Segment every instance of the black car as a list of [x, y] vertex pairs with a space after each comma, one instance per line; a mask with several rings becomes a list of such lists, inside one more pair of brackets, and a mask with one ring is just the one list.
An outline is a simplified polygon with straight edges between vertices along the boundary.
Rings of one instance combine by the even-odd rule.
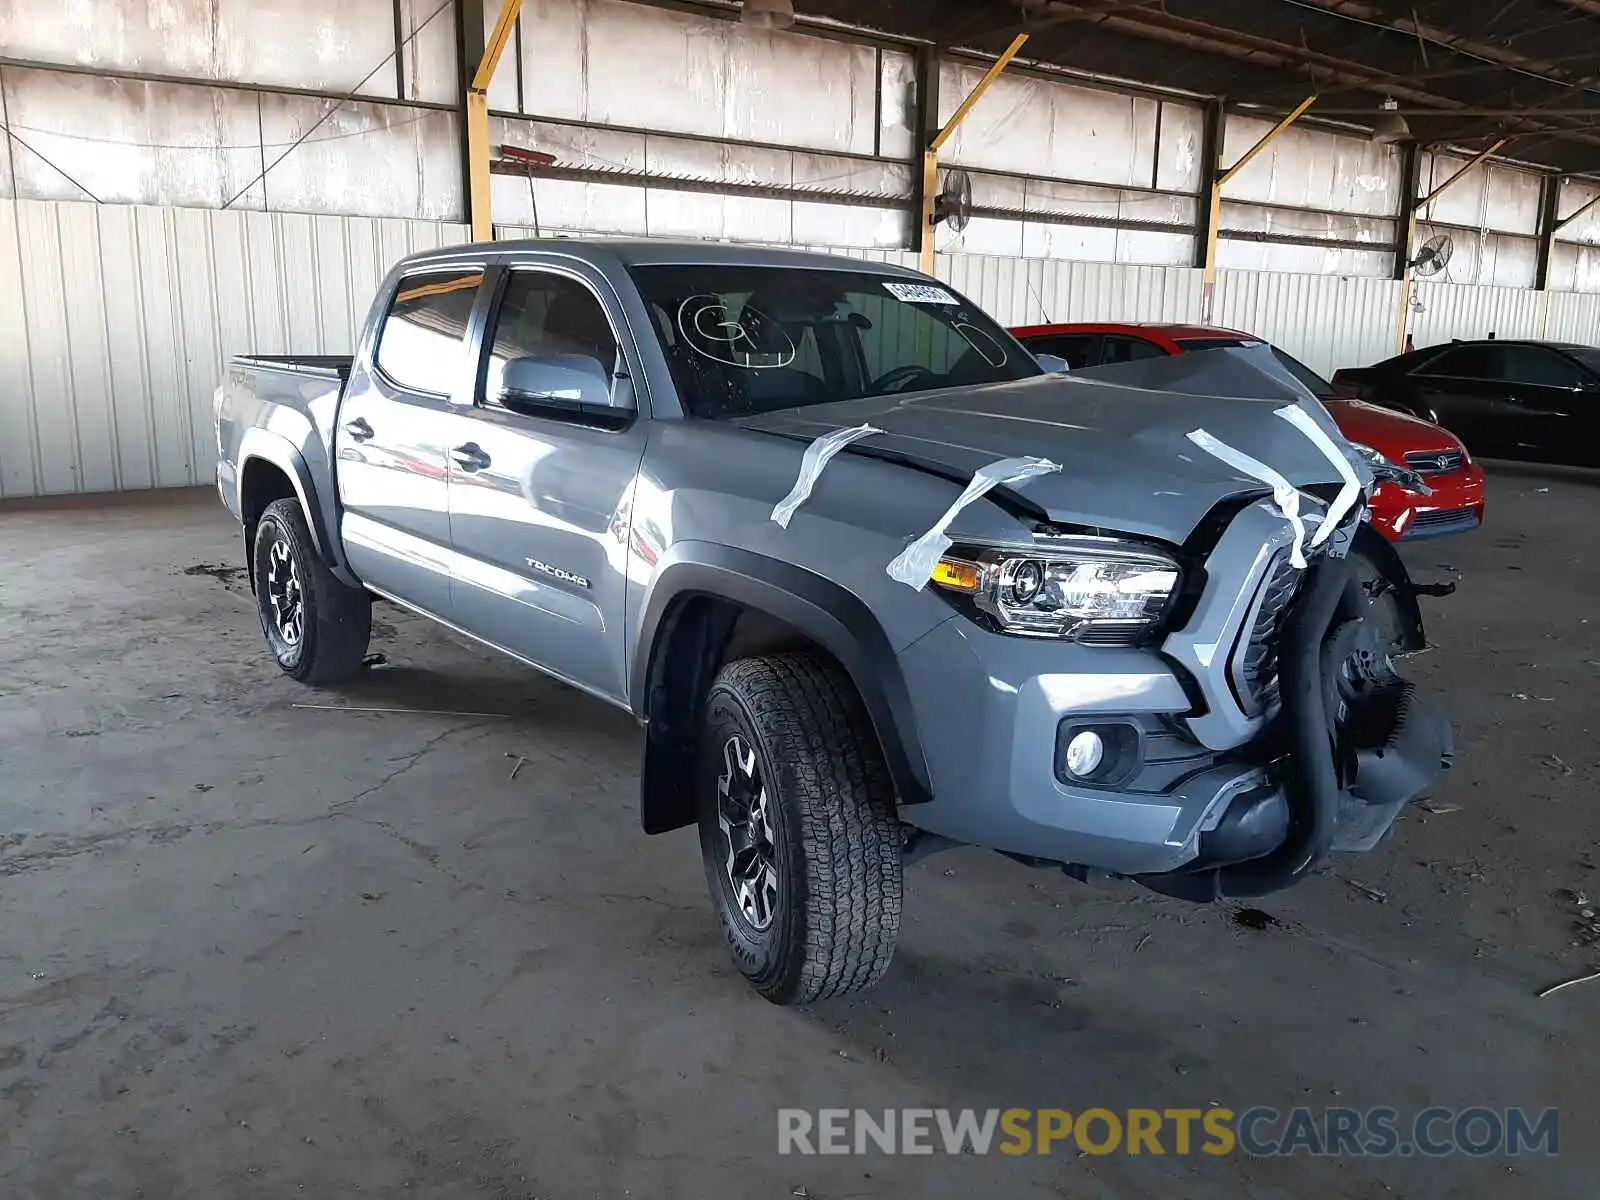
[[1589, 466], [1600, 466], [1600, 348], [1564, 343], [1491, 339], [1448, 343], [1406, 353], [1369, 367], [1340, 369], [1334, 376], [1334, 383], [1356, 391], [1364, 400], [1422, 417], [1450, 429], [1477, 455]]

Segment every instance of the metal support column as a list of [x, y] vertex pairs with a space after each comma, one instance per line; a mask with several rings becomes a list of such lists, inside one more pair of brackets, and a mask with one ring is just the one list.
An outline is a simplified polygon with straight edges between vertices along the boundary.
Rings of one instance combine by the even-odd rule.
[[1415, 242], [1417, 223], [1424, 217], [1429, 206], [1442, 194], [1505, 145], [1506, 139], [1501, 138], [1480, 152], [1440, 184], [1415, 201], [1403, 231], [1402, 252], [1400, 258], [1402, 287], [1400, 291], [1396, 351], [1404, 352], [1409, 332], [1413, 286], [1411, 263], [1416, 251]]
[[1547, 289], [1554, 238], [1559, 226], [1558, 205], [1562, 178], [1554, 173], [1543, 177], [1541, 182], [1540, 208], [1537, 226], [1538, 240], [1534, 288], [1540, 292]]
[[484, 47], [484, 0], [455, 0], [457, 57], [457, 76], [461, 90], [458, 120], [460, 124], [462, 184], [468, 223], [473, 219], [473, 119], [471, 111], [471, 81], [482, 58]]
[[1244, 152], [1232, 166], [1214, 173], [1209, 188], [1209, 210], [1206, 222], [1206, 234], [1203, 267], [1202, 319], [1209, 323], [1213, 318], [1217, 247], [1220, 230], [1221, 189], [1259, 153], [1304, 114], [1318, 98], [1314, 93], [1305, 99]]
[[926, 176], [927, 151], [938, 131], [940, 60], [934, 46], [922, 46], [917, 49], [915, 74], [916, 98], [913, 131], [913, 150], [914, 156], [911, 186], [912, 211], [909, 249], [921, 253], [926, 245], [932, 247], [933, 229], [928, 220], [930, 196], [938, 191], [936, 176], [931, 185]]
[[[937, 156], [939, 150], [1027, 41], [1030, 34], [1020, 32], [958, 106], [949, 119], [930, 140], [923, 152], [922, 161], [920, 202], [918, 206], [921, 264], [923, 272], [931, 275], [935, 269], [934, 248], [934, 231], [935, 201], [938, 191]], [[935, 102], [932, 119], [937, 122], [937, 107]]]
[[473, 241], [492, 241], [494, 236], [492, 208], [488, 106], [488, 92], [497, 66], [508, 44], [513, 40], [522, 0], [503, 0], [495, 27], [486, 40], [483, 35], [484, 15], [482, 0], [459, 0], [458, 16], [461, 23], [459, 34], [463, 77], [469, 81], [465, 91], [462, 115], [465, 133], [466, 157], [465, 173]]
[[1198, 218], [1192, 264], [1196, 268], [1204, 268], [1212, 242], [1212, 236], [1217, 227], [1217, 215], [1211, 203], [1213, 193], [1212, 182], [1219, 170], [1226, 115], [1225, 99], [1218, 98], [1207, 103], [1204, 108], [1200, 158], [1200, 176], [1203, 189], [1197, 204]]
[[1412, 254], [1420, 185], [1421, 150], [1417, 141], [1409, 140], [1401, 144], [1401, 163], [1400, 168], [1401, 188], [1396, 219], [1396, 235], [1391, 278], [1398, 281], [1406, 279], [1407, 264]]

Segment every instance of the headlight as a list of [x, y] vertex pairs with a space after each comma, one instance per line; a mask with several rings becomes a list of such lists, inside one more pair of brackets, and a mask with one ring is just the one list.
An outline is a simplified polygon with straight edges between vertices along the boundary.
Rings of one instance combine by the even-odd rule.
[[1426, 496], [1432, 495], [1431, 489], [1423, 481], [1418, 473], [1406, 467], [1394, 463], [1379, 451], [1369, 445], [1351, 442], [1351, 447], [1368, 466], [1379, 482], [1393, 482], [1410, 491]]
[[943, 557], [934, 572], [933, 583], [946, 591], [968, 596], [978, 612], [1003, 633], [1117, 645], [1134, 644], [1157, 627], [1181, 579], [1178, 564], [1164, 553], [1109, 538], [1071, 537], [1052, 540], [1048, 547], [973, 547]]

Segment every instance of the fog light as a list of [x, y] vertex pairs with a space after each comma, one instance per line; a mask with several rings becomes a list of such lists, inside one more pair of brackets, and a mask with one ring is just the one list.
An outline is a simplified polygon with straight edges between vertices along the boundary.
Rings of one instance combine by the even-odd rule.
[[1077, 778], [1084, 778], [1093, 774], [1103, 761], [1105, 748], [1103, 740], [1099, 734], [1091, 730], [1084, 730], [1071, 737], [1065, 752], [1065, 764], [1068, 771]]

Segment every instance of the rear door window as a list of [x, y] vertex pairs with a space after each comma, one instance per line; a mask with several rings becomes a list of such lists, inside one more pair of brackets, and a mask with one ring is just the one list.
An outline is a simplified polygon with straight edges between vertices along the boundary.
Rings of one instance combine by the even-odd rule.
[[1490, 344], [1471, 344], [1451, 347], [1424, 362], [1416, 374], [1457, 379], [1492, 380], [1501, 378], [1501, 348]]
[[1535, 346], [1508, 345], [1502, 348], [1504, 378], [1511, 382], [1528, 385], [1573, 389], [1583, 386], [1588, 378], [1587, 373], [1571, 360], [1549, 350]]
[[1118, 335], [1106, 335], [1103, 340], [1101, 364], [1109, 364], [1122, 363], [1167, 356], [1167, 352], [1160, 347], [1142, 338]]
[[480, 270], [423, 273], [402, 278], [383, 325], [375, 357], [377, 366], [390, 381], [405, 390], [449, 397], [461, 380], [465, 334], [483, 275]]
[[1046, 334], [1028, 337], [1024, 342], [1027, 349], [1034, 354], [1051, 354], [1063, 359], [1071, 370], [1079, 370], [1099, 364], [1101, 335], [1095, 334]]

